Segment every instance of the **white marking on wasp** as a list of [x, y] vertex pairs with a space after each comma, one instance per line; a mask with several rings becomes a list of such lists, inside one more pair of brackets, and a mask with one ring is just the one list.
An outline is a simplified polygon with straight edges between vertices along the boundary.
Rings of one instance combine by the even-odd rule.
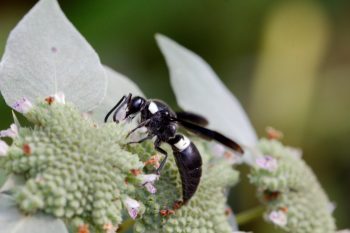
[[148, 105], [148, 109], [152, 114], [156, 114], [154, 113], [158, 112], [158, 108], [156, 104], [154, 102], [150, 102], [149, 107]]
[[187, 137], [183, 136], [183, 138], [182, 138], [176, 143], [174, 145], [180, 152], [186, 149], [187, 149], [191, 142]]

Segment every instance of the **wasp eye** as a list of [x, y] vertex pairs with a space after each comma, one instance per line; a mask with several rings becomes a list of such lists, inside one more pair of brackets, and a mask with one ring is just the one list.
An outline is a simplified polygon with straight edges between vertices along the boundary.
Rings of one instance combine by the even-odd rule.
[[127, 117], [137, 114], [141, 109], [143, 105], [145, 102], [145, 101], [142, 97], [138, 97], [138, 96], [133, 98], [128, 106], [127, 115]]

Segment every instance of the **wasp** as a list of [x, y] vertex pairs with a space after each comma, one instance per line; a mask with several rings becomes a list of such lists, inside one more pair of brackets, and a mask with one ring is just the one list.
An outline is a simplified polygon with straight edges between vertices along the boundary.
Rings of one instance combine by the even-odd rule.
[[202, 161], [200, 153], [194, 143], [186, 136], [177, 132], [178, 126], [182, 126], [189, 131], [209, 140], [214, 140], [242, 154], [243, 150], [236, 142], [215, 131], [205, 128], [208, 122], [204, 117], [190, 112], [174, 112], [167, 104], [160, 100], [154, 99], [148, 99], [138, 96], [133, 97], [131, 93], [122, 97], [119, 101], [106, 115], [104, 120], [106, 123], [111, 114], [113, 114], [113, 121], [118, 123], [122, 109], [126, 109], [122, 120], [132, 120], [136, 115], [140, 113], [140, 121], [138, 125], [127, 134], [127, 137], [137, 130], [143, 127], [147, 129], [146, 136], [138, 141], [132, 141], [127, 144], [140, 143], [155, 138], [154, 143], [154, 148], [159, 152], [164, 155], [164, 158], [155, 172], [159, 175], [167, 160], [168, 154], [165, 150], [161, 148], [161, 143], [166, 143], [170, 145], [181, 177], [182, 187], [182, 199], [181, 203], [185, 204], [189, 201], [196, 191], [199, 184], [202, 173]]

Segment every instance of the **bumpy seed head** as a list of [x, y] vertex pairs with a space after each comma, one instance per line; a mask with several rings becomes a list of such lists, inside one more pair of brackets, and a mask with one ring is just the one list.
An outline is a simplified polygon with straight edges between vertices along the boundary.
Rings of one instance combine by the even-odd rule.
[[122, 200], [133, 193], [134, 185], [125, 183], [126, 178], [131, 175], [130, 170], [143, 168], [143, 164], [136, 154], [131, 153], [124, 149], [124, 136], [125, 132], [122, 125], [108, 124], [97, 126], [91, 121], [83, 118], [74, 106], [64, 103], [64, 99], [58, 96], [52, 101], [45, 101], [24, 110], [26, 118], [35, 125], [31, 128], [21, 128], [19, 134], [14, 140], [13, 144], [8, 148], [7, 155], [0, 160], [0, 164], [10, 173], [24, 174], [27, 178], [26, 184], [15, 192], [16, 199], [21, 209], [29, 214], [38, 210], [42, 210], [57, 217], [63, 218], [75, 222], [77, 227], [89, 223], [91, 228], [96, 227], [100, 229], [107, 224], [118, 225], [122, 220]]
[[[167, 164], [156, 184], [158, 191], [155, 195], [148, 195], [148, 191], [138, 192], [137, 199], [141, 200], [147, 207], [142, 218], [137, 221], [134, 227], [135, 232], [142, 232], [146, 233], [157, 232], [161, 233], [170, 232], [192, 233], [193, 232], [219, 232], [228, 233], [233, 232], [227, 220], [227, 215], [225, 214], [226, 204], [226, 197], [224, 193], [225, 189], [235, 184], [238, 180], [238, 172], [232, 169], [232, 167], [225, 158], [217, 158], [208, 153], [210, 150], [208, 145], [199, 140], [193, 140], [200, 152], [203, 160], [203, 171], [201, 181], [198, 190], [187, 204], [178, 209], [174, 208], [174, 203], [181, 199], [181, 182], [178, 170], [175, 161], [173, 157], [169, 157]], [[171, 153], [170, 149], [167, 153]], [[149, 169], [153, 169], [152, 165]]]
[[[15, 191], [15, 197], [21, 209], [29, 214], [41, 210], [70, 222], [79, 231], [99, 232], [114, 229], [121, 223], [123, 215], [129, 215], [136, 220], [134, 232], [232, 232], [225, 214], [226, 202], [225, 189], [235, 184], [238, 180], [238, 173], [233, 169], [225, 157], [217, 158], [209, 153], [210, 149], [208, 145], [200, 140], [194, 141], [201, 153], [203, 160], [203, 175], [197, 192], [187, 204], [176, 210], [172, 210], [174, 203], [181, 199], [182, 188], [179, 172], [174, 159], [171, 155], [160, 176], [149, 174], [158, 166], [160, 156], [156, 154], [152, 141], [132, 146], [125, 146], [126, 127], [121, 124], [109, 124], [97, 125], [77, 111], [75, 107], [66, 103], [58, 97], [54, 98], [32, 106], [24, 112], [29, 121], [33, 123], [33, 127], [20, 129], [11, 146], [5, 145], [5, 154], [0, 161], [0, 166], [5, 167], [9, 173], [23, 174], [27, 179], [25, 185]], [[170, 155], [172, 152], [169, 146], [163, 145]]]
[[335, 222], [329, 209], [329, 200], [312, 171], [301, 158], [300, 153], [296, 149], [285, 147], [278, 141], [262, 139], [257, 146], [263, 155], [265, 155], [256, 160], [256, 167], [252, 169], [250, 176], [250, 181], [257, 186], [258, 191], [258, 195], [263, 203], [267, 205], [266, 219], [287, 232], [300, 233], [312, 233], [316, 232], [325, 233], [330, 233], [335, 232]]

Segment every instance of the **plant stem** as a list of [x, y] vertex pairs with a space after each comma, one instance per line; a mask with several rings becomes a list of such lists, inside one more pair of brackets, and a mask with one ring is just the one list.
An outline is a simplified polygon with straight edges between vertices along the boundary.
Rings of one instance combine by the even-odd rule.
[[262, 206], [258, 206], [253, 208], [242, 212], [236, 215], [236, 220], [238, 225], [242, 225], [252, 221], [256, 219], [257, 218], [261, 217], [263, 212], [264, 212], [265, 208]]
[[117, 233], [124, 233], [128, 230], [133, 226], [135, 222], [134, 220], [129, 218], [130, 219], [125, 220], [119, 227], [117, 231]]

